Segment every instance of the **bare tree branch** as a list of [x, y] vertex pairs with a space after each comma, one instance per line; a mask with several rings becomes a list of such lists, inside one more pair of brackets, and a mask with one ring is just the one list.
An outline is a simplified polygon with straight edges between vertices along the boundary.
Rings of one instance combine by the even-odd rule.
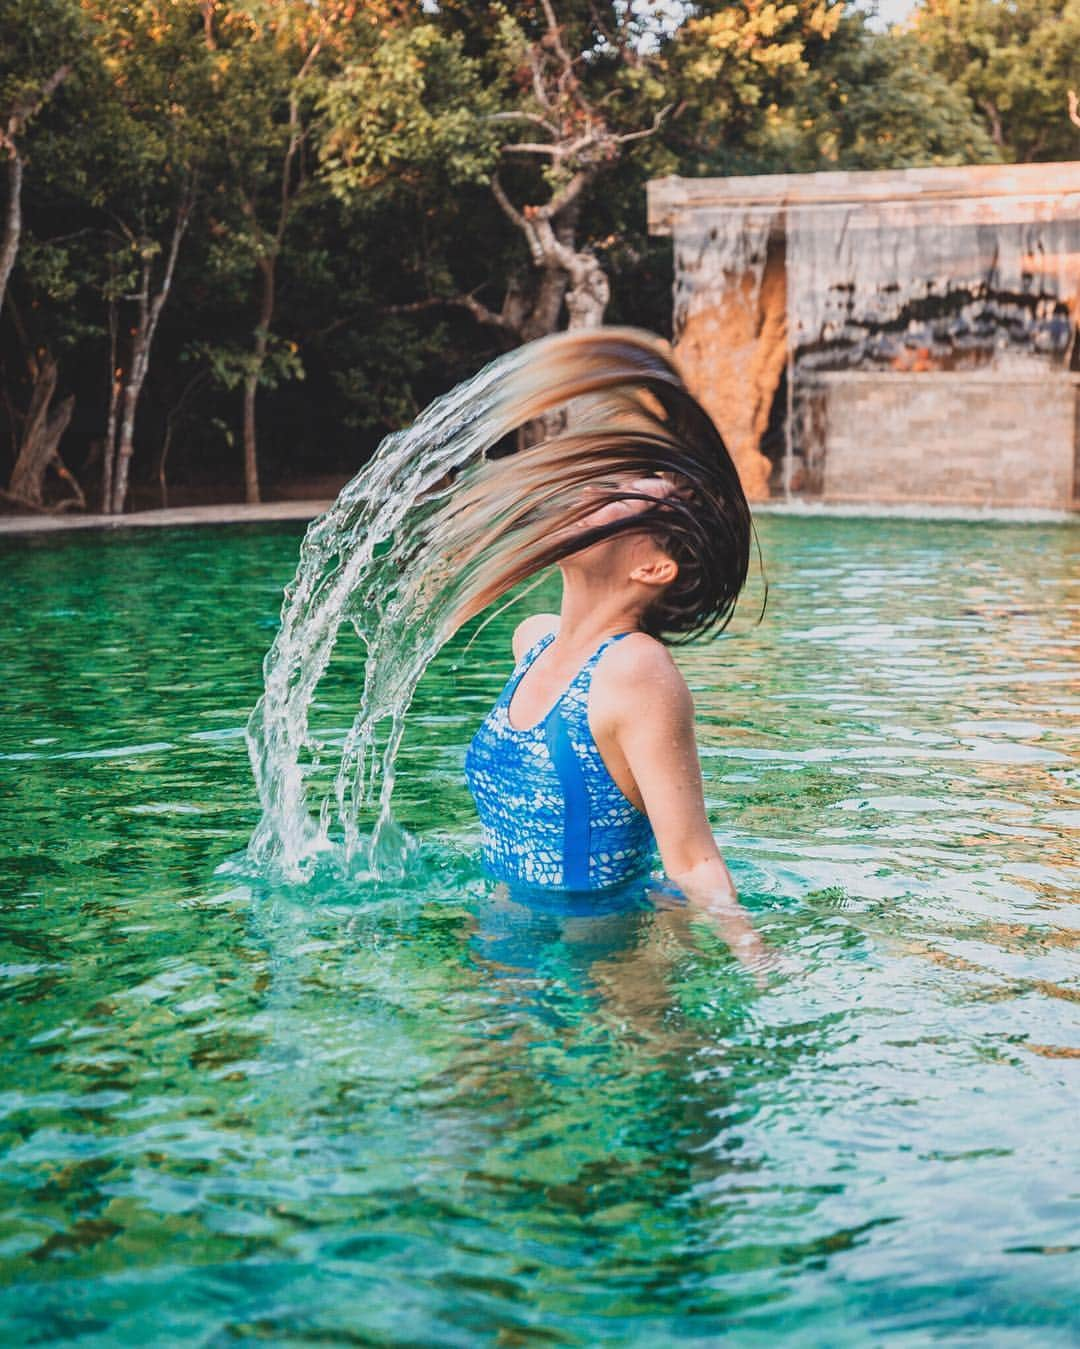
[[493, 327], [517, 337], [518, 333], [517, 326], [504, 315], [493, 311], [476, 299], [475, 294], [470, 292], [451, 296], [429, 297], [418, 301], [382, 307], [381, 312], [387, 314], [402, 314], [415, 313], [439, 307], [458, 307], [466, 309], [477, 321], [486, 326]]
[[580, 90], [580, 85], [575, 72], [575, 62], [562, 41], [562, 29], [557, 19], [551, 0], [541, 0], [548, 27], [548, 34], [543, 44], [555, 53], [562, 66], [562, 71], [558, 79], [559, 94], [564, 97], [568, 92], [587, 118], [591, 119], [592, 109]]
[[514, 206], [507, 195], [496, 171], [492, 178], [491, 185], [493, 193], [500, 207], [514, 225], [523, 231], [527, 231], [528, 226], [523, 216]]
[[564, 186], [544, 205], [532, 209], [530, 218], [549, 220], [565, 210], [578, 199], [585, 188], [595, 176], [596, 166], [589, 166], [578, 170]]
[[568, 152], [564, 146], [532, 142], [510, 142], [501, 147], [501, 152], [505, 154], [518, 154], [535, 155], [560, 160], [565, 157]]
[[979, 104], [989, 120], [991, 125], [991, 133], [994, 143], [1000, 147], [1004, 145], [1004, 137], [1002, 123], [997, 108], [990, 99], [982, 99]]
[[621, 145], [647, 138], [655, 134], [660, 128], [665, 118], [675, 105], [667, 104], [656, 113], [651, 126], [634, 132], [620, 134], [612, 137], [616, 144]]
[[28, 94], [19, 102], [13, 105], [9, 112], [6, 129], [0, 130], [0, 146], [6, 149], [10, 155], [15, 155], [14, 137], [21, 134], [29, 120], [38, 113], [60, 85], [70, 75], [72, 67], [67, 63], [63, 63], [53, 73], [36, 91]]
[[530, 66], [532, 78], [534, 96], [539, 104], [549, 111], [554, 109], [554, 104], [548, 93], [543, 80], [543, 61], [541, 55], [534, 47], [530, 52]]
[[500, 123], [523, 122], [540, 127], [554, 136], [558, 136], [559, 130], [557, 126], [539, 115], [523, 111], [505, 111], [487, 115], [483, 120], [492, 123]]
[[301, 126], [299, 105], [300, 87], [321, 51], [328, 27], [324, 24], [305, 57], [292, 83], [289, 96], [289, 118], [290, 140], [283, 160], [279, 217], [274, 237], [276, 248], [280, 251], [294, 199], [299, 189], [293, 189], [291, 184], [293, 163], [306, 138], [307, 131]]

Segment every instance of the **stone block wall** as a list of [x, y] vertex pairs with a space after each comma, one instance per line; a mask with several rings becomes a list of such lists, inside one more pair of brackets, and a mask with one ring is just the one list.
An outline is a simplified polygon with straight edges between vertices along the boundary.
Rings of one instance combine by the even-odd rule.
[[1080, 376], [1037, 369], [1029, 373], [993, 370], [962, 372], [838, 372], [819, 375], [814, 382], [824, 407], [825, 450], [822, 495], [832, 501], [914, 502], [1016, 507], [1076, 508], [1080, 490]]

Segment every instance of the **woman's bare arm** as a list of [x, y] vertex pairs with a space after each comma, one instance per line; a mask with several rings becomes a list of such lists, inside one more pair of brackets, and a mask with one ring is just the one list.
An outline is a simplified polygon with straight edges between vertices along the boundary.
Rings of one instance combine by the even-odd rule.
[[694, 733], [694, 710], [689, 688], [667, 651], [653, 641], [635, 638], [620, 645], [627, 648], [605, 682], [604, 720], [621, 751], [636, 784], [655, 835], [666, 874], [695, 906], [709, 913], [735, 956], [750, 968], [760, 970], [772, 961], [772, 953], [759, 937], [739, 900], [734, 882], [716, 844], [706, 815], [701, 771]]

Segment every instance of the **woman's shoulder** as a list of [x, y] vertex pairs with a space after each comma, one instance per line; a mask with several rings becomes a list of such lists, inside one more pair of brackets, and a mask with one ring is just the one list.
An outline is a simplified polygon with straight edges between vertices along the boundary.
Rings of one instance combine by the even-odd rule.
[[668, 700], [675, 698], [681, 701], [690, 697], [686, 682], [668, 647], [646, 633], [636, 632], [612, 644], [598, 668], [597, 677], [601, 682], [604, 692], [634, 699], [640, 705], [657, 699]]
[[512, 642], [513, 657], [516, 663], [538, 641], [549, 634], [557, 631], [559, 624], [559, 615], [550, 613], [541, 613], [526, 618], [520, 622], [514, 632]]
[[656, 638], [642, 631], [636, 631], [627, 634], [614, 642], [608, 649], [609, 653], [608, 666], [615, 669], [661, 672], [672, 672], [681, 675], [668, 647]]

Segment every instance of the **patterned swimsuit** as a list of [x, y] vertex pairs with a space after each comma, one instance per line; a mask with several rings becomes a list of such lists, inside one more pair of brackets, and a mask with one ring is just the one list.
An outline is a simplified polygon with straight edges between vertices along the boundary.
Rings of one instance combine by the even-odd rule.
[[608, 638], [587, 661], [544, 719], [535, 726], [520, 731], [510, 724], [508, 710], [513, 694], [527, 670], [555, 636], [547, 634], [524, 655], [469, 747], [465, 762], [466, 777], [481, 820], [483, 860], [488, 871], [499, 879], [530, 886], [577, 891], [606, 889], [646, 872], [653, 859], [655, 843], [649, 819], [624, 796], [605, 766], [588, 725], [588, 697], [594, 670], [605, 649], [627, 633]]

